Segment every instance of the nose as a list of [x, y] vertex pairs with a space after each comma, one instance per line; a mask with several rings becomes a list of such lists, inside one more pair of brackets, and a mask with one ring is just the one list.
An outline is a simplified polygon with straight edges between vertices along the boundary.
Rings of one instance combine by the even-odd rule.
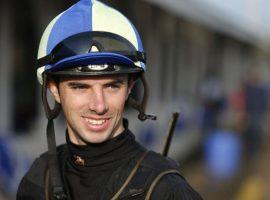
[[89, 107], [91, 111], [97, 113], [95, 114], [101, 115], [106, 113], [108, 109], [108, 107], [104, 92], [102, 89], [103, 88], [94, 88], [93, 89], [91, 92], [92, 93], [90, 99], [89, 98], [90, 103]]

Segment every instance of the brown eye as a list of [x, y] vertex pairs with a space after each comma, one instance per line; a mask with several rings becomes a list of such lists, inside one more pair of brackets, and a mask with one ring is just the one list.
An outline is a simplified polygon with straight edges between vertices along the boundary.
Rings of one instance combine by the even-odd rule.
[[110, 84], [109, 86], [108, 84], [108, 88], [115, 89], [120, 88], [120, 85], [116, 84]]
[[106, 85], [105, 83], [105, 88], [119, 88], [120, 87], [118, 83], [107, 83]]

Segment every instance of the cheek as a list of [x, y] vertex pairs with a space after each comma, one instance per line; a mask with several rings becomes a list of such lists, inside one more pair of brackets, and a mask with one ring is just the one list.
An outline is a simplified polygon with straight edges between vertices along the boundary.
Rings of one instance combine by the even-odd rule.
[[64, 95], [60, 97], [61, 99], [63, 110], [65, 110], [67, 112], [73, 111], [80, 110], [85, 107], [87, 106], [87, 102], [85, 102], [85, 98], [83, 96], [73, 95]]
[[107, 97], [107, 101], [110, 109], [112, 110], [112, 109], [116, 110], [121, 111], [124, 109], [125, 103], [128, 97], [127, 91], [122, 93], [115, 96], [109, 95]]

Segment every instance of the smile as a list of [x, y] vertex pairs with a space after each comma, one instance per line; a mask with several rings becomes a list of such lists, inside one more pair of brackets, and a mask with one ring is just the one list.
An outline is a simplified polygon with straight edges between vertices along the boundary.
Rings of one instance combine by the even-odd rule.
[[99, 119], [101, 120], [94, 119], [84, 118], [84, 120], [88, 123], [92, 125], [97, 125], [95, 126], [99, 125], [103, 125], [106, 121], [105, 119]]

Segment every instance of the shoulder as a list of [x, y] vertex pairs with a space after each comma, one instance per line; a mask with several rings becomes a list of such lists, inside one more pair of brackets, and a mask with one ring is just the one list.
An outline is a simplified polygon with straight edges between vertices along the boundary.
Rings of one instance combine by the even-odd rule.
[[[30, 181], [34, 183], [39, 185], [40, 182], [43, 182], [46, 168], [47, 168], [48, 161], [49, 159], [49, 155], [48, 151], [40, 155], [40, 157], [36, 158], [33, 163], [29, 170], [24, 177], [25, 178]], [[57, 151], [58, 157], [62, 155], [64, 151], [66, 145], [61, 145], [57, 147]]]
[[146, 168], [150, 168], [152, 170], [158, 171], [162, 171], [168, 169], [179, 169], [179, 164], [175, 161], [172, 159], [168, 157], [165, 157], [160, 154], [153, 151], [149, 151], [146, 156], [143, 162], [142, 161], [142, 166]]
[[154, 171], [154, 176], [149, 187], [149, 191], [153, 184], [152, 196], [151, 200], [152, 199], [188, 199], [197, 200], [202, 199], [198, 193], [191, 187], [184, 177], [180, 174], [180, 168], [179, 164], [175, 161], [167, 157], [165, 157], [157, 153], [150, 151], [142, 166], [150, 169]]
[[[140, 157], [133, 160], [132, 161], [121, 173], [125, 171], [127, 175], [122, 176], [125, 177], [129, 175], [127, 174], [132, 172], [130, 171], [136, 169], [136, 172], [133, 177], [129, 184], [130, 187], [135, 188], [141, 188], [146, 189], [150, 186], [153, 181], [159, 174], [168, 170], [174, 170], [178, 171], [179, 167], [177, 163], [173, 160], [169, 158], [163, 156], [159, 154], [152, 151], [148, 151], [147, 154], [145, 151]], [[143, 160], [140, 162], [141, 158]]]
[[[31, 193], [34, 191], [38, 192], [42, 192], [43, 191], [45, 176], [46, 171], [49, 158], [49, 154], [50, 153], [46, 152], [42, 154], [41, 153], [40, 157], [36, 158], [30, 168], [26, 173], [22, 179], [18, 188], [17, 197], [17, 199], [24, 199], [18, 197], [20, 196], [30, 192]], [[58, 156], [62, 154], [63, 154], [64, 149], [66, 145], [62, 145], [57, 147], [57, 150]]]
[[201, 200], [202, 198], [189, 184], [183, 177], [176, 174], [168, 174], [163, 177], [160, 180], [157, 184], [152, 192], [151, 199], [156, 200], [154, 199], [170, 200], [174, 199], [195, 200]]
[[24, 176], [21, 181], [18, 188], [17, 193], [17, 200], [36, 199], [44, 199], [43, 194], [43, 183], [45, 178], [45, 174], [47, 162], [47, 153], [43, 153], [39, 158], [36, 158], [30, 168]]

